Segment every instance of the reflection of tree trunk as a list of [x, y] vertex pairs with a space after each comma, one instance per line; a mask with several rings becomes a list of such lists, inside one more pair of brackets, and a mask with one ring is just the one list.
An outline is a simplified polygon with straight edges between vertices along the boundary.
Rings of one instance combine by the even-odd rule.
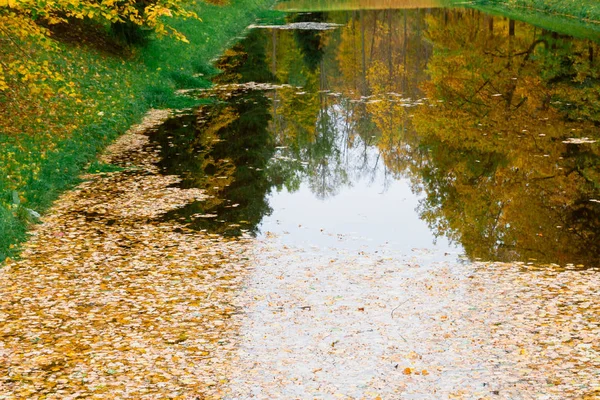
[[370, 51], [369, 63], [370, 65], [372, 58], [373, 60], [374, 52], [374, 46], [377, 28], [378, 15], [377, 11], [374, 15], [373, 20], [373, 28], [371, 44]]
[[273, 28], [272, 33], [273, 54], [272, 57], [272, 74], [276, 76], [277, 70], [277, 38], [276, 34], [277, 30]]
[[391, 87], [392, 81], [393, 62], [392, 61], [392, 11], [390, 8], [388, 11], [387, 9], [388, 17], [388, 62], [389, 80], [388, 84], [390, 88]]
[[[392, 58], [393, 60], [392, 53], [392, 11], [391, 8], [388, 12], [388, 64], [389, 75], [388, 88], [389, 92], [393, 86], [393, 65]], [[389, 132], [389, 137], [391, 137], [391, 133], [393, 124], [393, 119], [392, 115], [393, 111], [391, 102], [387, 102], [388, 106], [389, 126], [388, 124]]]
[[403, 48], [402, 53], [403, 65], [403, 69], [402, 74], [403, 72], [402, 83], [402, 92], [406, 91], [408, 84], [406, 76], [407, 64], [407, 44], [408, 39], [407, 28], [407, 12], [405, 8], [403, 11], [404, 30], [403, 35]]
[[365, 37], [365, 32], [364, 11], [360, 10], [359, 14], [361, 30], [361, 45], [362, 67], [362, 89], [361, 94], [366, 95], [367, 84], [366, 81], [366, 60]]
[[588, 41], [588, 56], [590, 67], [592, 67], [594, 63], [594, 49], [593, 45], [591, 41]]
[[320, 90], [323, 91], [328, 89], [327, 86], [327, 82], [324, 65], [324, 60], [322, 59], [319, 64], [320, 84]]
[[[277, 77], [277, 38], [276, 34], [277, 30], [273, 28], [272, 33], [272, 72], [273, 76]], [[276, 134], [278, 134], [280, 130], [279, 127], [279, 123], [277, 111], [278, 106], [278, 102], [277, 89], [273, 90], [273, 118], [275, 129]]]
[[487, 17], [488, 21], [488, 30], [490, 34], [493, 34], [494, 26], [494, 20], [492, 16], [489, 16]]
[[508, 53], [508, 65], [509, 69], [512, 65], [513, 49], [514, 44], [515, 28], [515, 21], [511, 19], [510, 21], [509, 19], [509, 32]]
[[[351, 27], [352, 37], [352, 43], [355, 44], [356, 42], [356, 29], [357, 11], [353, 9], [351, 19], [352, 23]], [[352, 46], [353, 61], [353, 66], [358, 66], [358, 61], [357, 50], [356, 46]], [[358, 82], [358, 78], [354, 76], [353, 82], [354, 88], [360, 92], [363, 89], [361, 88], [362, 84]]]
[[418, 75], [420, 70], [421, 62], [421, 57], [422, 47], [421, 38], [422, 34], [421, 29], [421, 10], [419, 7], [416, 11], [416, 41], [417, 47], [416, 52], [415, 69], [414, 73], [415, 79]]
[[[514, 20], [510, 19], [509, 22], [509, 32], [508, 55], [508, 67], [509, 71], [512, 71], [512, 62], [514, 41], [515, 31]], [[506, 118], [510, 118], [510, 114], [509, 114], [515, 91], [516, 91], [517, 81], [511, 79], [506, 95], [506, 109], [507, 113]]]
[[[545, 39], [540, 39], [534, 41], [529, 47], [524, 54], [525, 54], [524, 58], [519, 67], [519, 69], [516, 73], [518, 76], [529, 60], [535, 49], [540, 43], [546, 43]], [[506, 95], [506, 112], [511, 111], [510, 109], [516, 89], [518, 80], [514, 79], [516, 80], [511, 80]], [[515, 110], [519, 108], [527, 100], [527, 96], [521, 100], [521, 102], [513, 109]], [[507, 114], [507, 118], [509, 117]]]

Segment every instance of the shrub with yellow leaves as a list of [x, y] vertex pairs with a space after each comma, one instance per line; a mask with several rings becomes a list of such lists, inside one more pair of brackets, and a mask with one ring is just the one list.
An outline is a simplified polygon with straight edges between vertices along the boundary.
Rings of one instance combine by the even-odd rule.
[[55, 42], [50, 38], [51, 32], [47, 27], [58, 24], [67, 24], [74, 19], [88, 19], [107, 26], [126, 23], [154, 33], [159, 36], [169, 35], [187, 43], [186, 37], [167, 23], [165, 18], [198, 18], [196, 14], [184, 7], [182, 0], [67, 0], [60, 1], [44, 0], [0, 0], [0, 93], [10, 89], [10, 82], [23, 82], [34, 90], [39, 90], [47, 80], [60, 80], [61, 76], [46, 63], [40, 62], [32, 56], [36, 46], [45, 50], [55, 49]]

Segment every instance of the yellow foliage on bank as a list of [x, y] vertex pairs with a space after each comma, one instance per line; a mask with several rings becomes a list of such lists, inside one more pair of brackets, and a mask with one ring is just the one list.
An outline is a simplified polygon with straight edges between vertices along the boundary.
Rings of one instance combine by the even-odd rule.
[[47, 51], [56, 49], [56, 44], [51, 38], [51, 31], [47, 28], [59, 24], [67, 24], [76, 19], [87, 19], [106, 26], [113, 24], [131, 24], [145, 30], [149, 30], [159, 36], [171, 35], [183, 41], [187, 41], [186, 37], [170, 25], [165, 18], [197, 18], [196, 14], [184, 6], [183, 0], [155, 0], [147, 2], [136, 0], [127, 0], [123, 1], [109, 0], [96, 1], [90, 0], [46, 1], [36, 0], [0, 0], [0, 92], [10, 90], [11, 86], [22, 83], [35, 92], [47, 89], [46, 82], [50, 80], [63, 80], [62, 75], [55, 69], [51, 68], [47, 62], [40, 62], [31, 56], [31, 43]]

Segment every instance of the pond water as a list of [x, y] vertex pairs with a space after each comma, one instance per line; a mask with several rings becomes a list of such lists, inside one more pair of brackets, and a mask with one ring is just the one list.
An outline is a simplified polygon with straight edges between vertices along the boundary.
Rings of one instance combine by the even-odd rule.
[[161, 168], [167, 173], [184, 176], [182, 186], [204, 188], [211, 197], [168, 214], [165, 218], [176, 218], [197, 229], [228, 235], [278, 236], [283, 243], [356, 251], [385, 249], [422, 262], [457, 259], [506, 261], [598, 267], [600, 258], [600, 76], [599, 45], [591, 40], [577, 39], [516, 21], [458, 7], [288, 13], [285, 27], [255, 27], [216, 63], [221, 72], [214, 90], [195, 93], [218, 99], [217, 103], [175, 115], [152, 135], [162, 154]]

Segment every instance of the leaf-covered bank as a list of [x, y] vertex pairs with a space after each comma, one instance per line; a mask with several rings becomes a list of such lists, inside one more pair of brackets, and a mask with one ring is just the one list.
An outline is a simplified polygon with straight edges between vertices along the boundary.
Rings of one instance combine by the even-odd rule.
[[[8, 262], [0, 272], [0, 358], [0, 399], [121, 398], [128, 399], [221, 399], [235, 342], [236, 322], [230, 317], [238, 310], [234, 304], [235, 293], [247, 274], [249, 241], [225, 239], [194, 231], [177, 222], [161, 220], [161, 216], [195, 201], [205, 200], [207, 196], [198, 188], [182, 189], [175, 186], [182, 178], [175, 175], [161, 175], [156, 165], [156, 149], [142, 132], [169, 117], [169, 111], [149, 112], [140, 125], [136, 125], [112, 144], [102, 156], [104, 162], [125, 167], [130, 163], [136, 163], [137, 170], [89, 175], [87, 181], [64, 193], [33, 231], [31, 239], [24, 243], [20, 260]], [[26, 298], [33, 301], [23, 306], [15, 304]]]
[[175, 89], [209, 85], [205, 78], [210, 69], [210, 61], [219, 54], [250, 24], [271, 6], [273, 0], [236, 0], [222, 7], [199, 2], [193, 7], [203, 21], [177, 20], [171, 24], [188, 38], [189, 45], [171, 38], [150, 41], [144, 48], [133, 49], [116, 46], [105, 34], [84, 23], [75, 23], [62, 31], [58, 28], [54, 33], [58, 49], [51, 52], [27, 42], [11, 43], [7, 40], [0, 41], [0, 53], [21, 52], [34, 61], [60, 72], [62, 79], [48, 83], [48, 90], [32, 91], [24, 85], [8, 82], [10, 87], [0, 98], [0, 216], [0, 260], [18, 254], [18, 244], [26, 240], [28, 227], [45, 211], [61, 192], [73, 186], [84, 168], [93, 160], [99, 151], [140, 119], [149, 108], [184, 107], [185, 101], [174, 96]]

